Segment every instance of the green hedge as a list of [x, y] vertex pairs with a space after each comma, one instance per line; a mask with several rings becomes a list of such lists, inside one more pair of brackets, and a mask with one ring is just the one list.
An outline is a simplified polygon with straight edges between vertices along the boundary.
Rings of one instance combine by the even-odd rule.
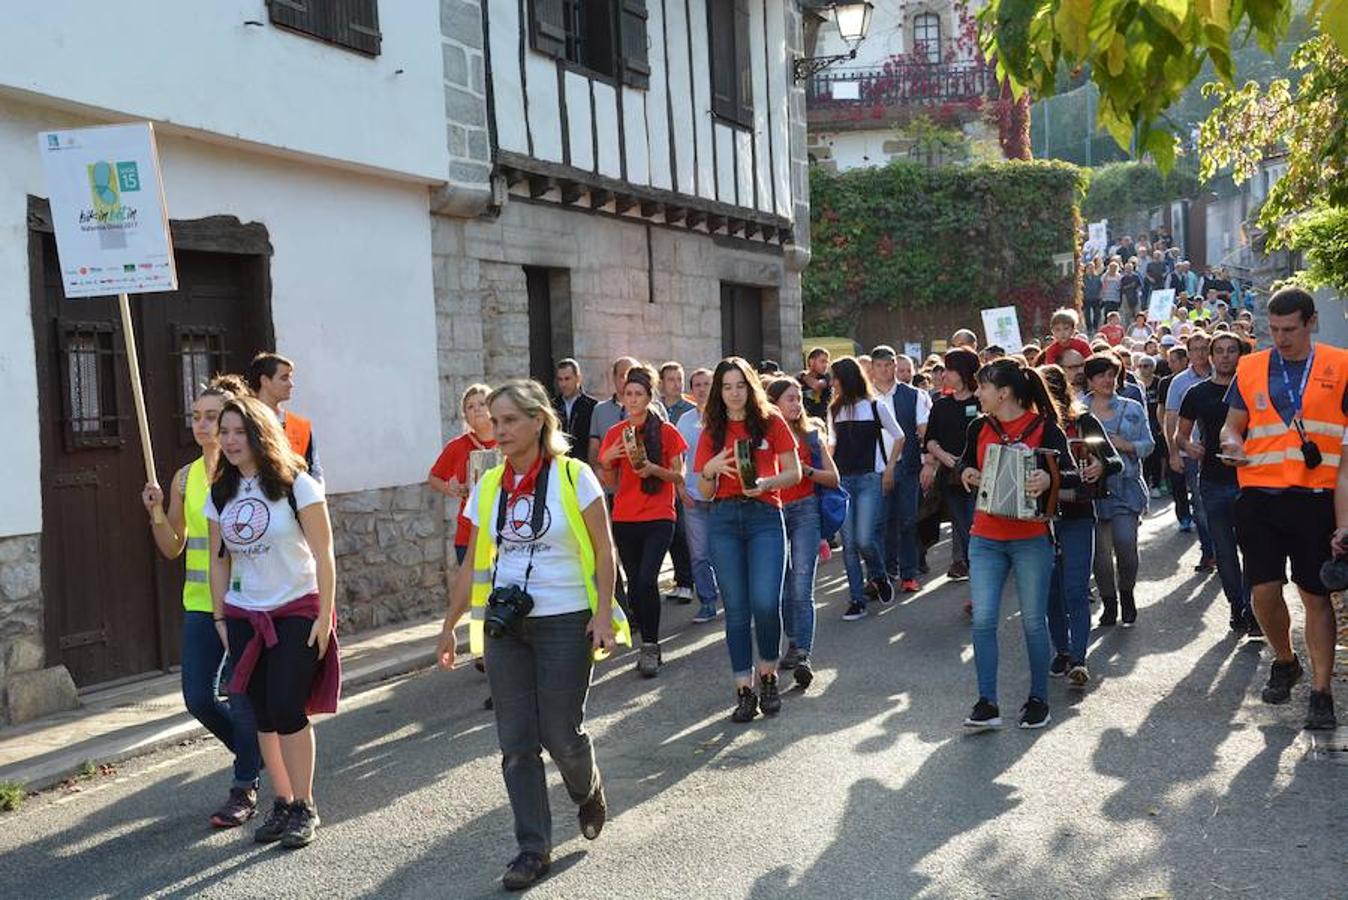
[[1133, 161], [1108, 164], [1091, 169], [1090, 185], [1082, 205], [1082, 214], [1089, 222], [1107, 218], [1117, 221], [1135, 212], [1152, 208], [1175, 200], [1195, 197], [1199, 191], [1200, 185], [1193, 162], [1185, 158], [1164, 176], [1154, 164]]
[[[909, 163], [834, 173], [811, 169], [812, 260], [803, 277], [804, 309], [807, 333], [848, 333], [864, 306], [921, 309], [937, 306], [975, 309], [1014, 304], [1021, 308], [1024, 327], [1060, 304], [1076, 305], [1079, 279], [1060, 276], [1052, 256], [1076, 249], [1081, 220], [1078, 205], [1087, 183], [1087, 171], [1060, 161], [984, 163], [970, 166], [929, 168]], [[980, 327], [975, 316], [969, 327]]]

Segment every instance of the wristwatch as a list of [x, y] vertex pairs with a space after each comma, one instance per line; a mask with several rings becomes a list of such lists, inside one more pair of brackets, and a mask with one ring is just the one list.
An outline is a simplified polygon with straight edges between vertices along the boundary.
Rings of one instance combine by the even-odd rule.
[[806, 465], [803, 468], [803, 476], [807, 479], [811, 479], [816, 470], [812, 466]]

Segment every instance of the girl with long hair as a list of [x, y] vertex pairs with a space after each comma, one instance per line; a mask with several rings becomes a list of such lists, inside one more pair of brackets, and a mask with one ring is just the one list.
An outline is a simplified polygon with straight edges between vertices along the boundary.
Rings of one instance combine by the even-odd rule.
[[816, 486], [839, 487], [838, 472], [826, 445], [823, 423], [805, 414], [800, 383], [795, 378], [779, 378], [769, 383], [767, 393], [790, 427], [795, 438], [802, 475], [800, 482], [781, 491], [788, 548], [787, 572], [782, 593], [782, 617], [788, 645], [779, 665], [780, 669], [792, 671], [795, 682], [804, 690], [813, 680], [811, 657], [815, 629], [814, 584], [821, 538], [821, 522]]
[[955, 348], [945, 354], [941, 385], [945, 392], [934, 401], [926, 431], [927, 460], [919, 479], [924, 491], [939, 490], [951, 522], [951, 562], [946, 574], [952, 580], [966, 580], [969, 574], [968, 543], [974, 512], [974, 498], [960, 482], [957, 467], [963, 453], [969, 424], [979, 414], [976, 373], [980, 364], [976, 353], [966, 348]]
[[222, 455], [204, 511], [209, 522], [210, 582], [214, 616], [221, 640], [228, 643], [233, 670], [230, 691], [248, 694], [256, 717], [259, 745], [275, 795], [272, 811], [254, 834], [257, 842], [280, 842], [287, 847], [302, 847], [313, 841], [319, 818], [312, 791], [315, 763], [315, 740], [308, 713], [335, 712], [340, 682], [338, 651], [333, 634], [336, 579], [331, 527], [322, 485], [307, 473], [305, 460], [293, 451], [280, 424], [268, 406], [251, 397], [236, 397], [225, 402], [218, 421]]
[[496, 445], [486, 401], [491, 389], [486, 384], [476, 383], [467, 387], [461, 396], [460, 409], [464, 425], [463, 433], [447, 442], [429, 472], [428, 483], [433, 490], [457, 501], [459, 505], [453, 542], [456, 560], [461, 566], [466, 555], [471, 525], [466, 515], [466, 501], [471, 491], [470, 474], [470, 462], [473, 452], [494, 449]]
[[870, 599], [889, 604], [893, 598], [893, 588], [884, 566], [881, 533], [877, 526], [882, 508], [884, 493], [893, 489], [898, 463], [902, 453], [905, 436], [889, 405], [877, 401], [868, 376], [854, 358], [844, 357], [832, 363], [834, 387], [831, 409], [833, 424], [833, 451], [842, 486], [850, 496], [848, 511], [841, 530], [844, 563], [849, 585], [850, 601], [842, 619], [852, 621], [865, 617]]
[[1054, 523], [1055, 561], [1047, 608], [1048, 625], [1055, 652], [1049, 671], [1050, 677], [1065, 677], [1073, 687], [1084, 687], [1090, 679], [1086, 658], [1090, 628], [1090, 583], [1095, 539], [1095, 514], [1089, 487], [1123, 470], [1123, 462], [1098, 419], [1077, 400], [1064, 371], [1055, 364], [1038, 369], [1062, 414], [1062, 427], [1077, 463], [1082, 486], [1078, 491], [1065, 490], [1060, 493], [1058, 516]]
[[1106, 480], [1108, 496], [1095, 502], [1096, 517], [1094, 573], [1102, 604], [1100, 626], [1113, 626], [1116, 622], [1121, 608], [1123, 625], [1130, 628], [1136, 621], [1137, 611], [1134, 593], [1139, 566], [1138, 533], [1141, 518], [1148, 506], [1148, 492], [1141, 469], [1141, 463], [1154, 449], [1154, 442], [1145, 406], [1118, 393], [1120, 363], [1112, 353], [1095, 354], [1086, 360], [1084, 370], [1090, 392], [1087, 399], [1089, 410], [1102, 425], [1123, 460], [1123, 469]]
[[[613, 537], [627, 580], [627, 599], [642, 638], [636, 669], [644, 677], [656, 677], [663, 662], [660, 647], [661, 600], [658, 583], [661, 565], [671, 546], [676, 525], [675, 484], [683, 478], [686, 444], [678, 429], [651, 412], [658, 377], [649, 368], [639, 365], [628, 369], [620, 396], [627, 419], [609, 428], [600, 446], [601, 481], [615, 489], [612, 514]], [[635, 467], [624, 442], [633, 440], [640, 449], [640, 465]]]
[[[710, 558], [726, 611], [726, 640], [737, 690], [733, 722], [749, 722], [761, 711], [766, 715], [776, 715], [782, 708], [776, 672], [780, 652], [781, 620], [780, 602], [785, 568], [786, 536], [780, 491], [799, 482], [801, 473], [795, 440], [785, 420], [768, 401], [758, 376], [744, 358], [728, 357], [716, 366], [704, 416], [704, 425], [695, 456], [695, 469], [699, 474], [698, 490], [702, 498], [713, 501], [709, 532]], [[737, 445], [744, 447], [755, 471], [743, 473], [737, 462]], [[758, 693], [754, 693], [754, 640], [758, 649]], [[745, 474], [755, 475], [753, 482], [745, 482]]]
[[[1002, 594], [1008, 577], [1015, 579], [1031, 676], [1030, 695], [1021, 709], [1020, 728], [1043, 728], [1050, 720], [1047, 691], [1050, 650], [1046, 613], [1054, 557], [1047, 521], [1014, 519], [979, 510], [975, 513], [969, 548], [973, 613], [972, 636], [980, 696], [964, 725], [981, 729], [1001, 726], [997, 694], [998, 630]], [[1039, 372], [1010, 359], [999, 359], [979, 369], [977, 398], [984, 413], [970, 424], [960, 465], [962, 483], [973, 492], [980, 486], [988, 448], [994, 443], [1013, 448], [1042, 449], [1056, 456], [1062, 487], [1074, 488], [1080, 485], [1060, 423], [1061, 415]], [[1025, 491], [1034, 498], [1050, 491], [1054, 480], [1042, 465], [1026, 478]]]
[[[215, 626], [209, 581], [210, 555], [209, 531], [205, 510], [210, 481], [220, 458], [219, 417], [227, 401], [249, 393], [246, 382], [238, 375], [217, 375], [197, 396], [192, 407], [191, 430], [202, 456], [178, 470], [171, 482], [168, 513], [157, 522], [151, 517], [151, 529], [157, 548], [166, 559], [175, 559], [186, 553], [186, 575], [182, 595], [184, 610], [181, 643], [181, 688], [187, 710], [234, 754], [233, 780], [226, 803], [209, 818], [214, 827], [238, 827], [256, 813], [258, 779], [261, 760], [252, 708], [246, 694], [233, 694], [226, 705], [217, 700], [216, 678], [227, 649]], [[146, 484], [141, 498], [149, 513], [163, 507], [164, 493], [158, 484]]]

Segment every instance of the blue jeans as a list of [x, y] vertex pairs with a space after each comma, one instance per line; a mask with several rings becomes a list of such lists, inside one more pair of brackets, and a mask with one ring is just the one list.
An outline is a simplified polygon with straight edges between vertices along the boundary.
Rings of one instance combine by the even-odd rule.
[[849, 585], [850, 598], [853, 603], [865, 604], [864, 589], [865, 581], [884, 579], [885, 572], [876, 522], [881, 512], [882, 499], [882, 475], [873, 473], [841, 476], [841, 487], [851, 495], [848, 510], [841, 529], [844, 563]]
[[806, 654], [811, 651], [815, 629], [814, 582], [817, 566], [821, 536], [818, 502], [813, 495], [787, 504], [784, 509], [785, 526], [789, 550], [787, 576], [782, 593], [782, 616], [784, 630], [790, 643]]
[[1047, 699], [1050, 648], [1046, 610], [1054, 559], [1052, 544], [1047, 536], [1017, 540], [1002, 541], [970, 536], [970, 584], [973, 606], [972, 638], [977, 674], [979, 695], [993, 703], [997, 703], [998, 631], [1002, 593], [1008, 575], [1014, 575], [1031, 675], [1030, 695], [1042, 699]]
[[228, 705], [218, 702], [216, 692], [216, 677], [226, 653], [210, 613], [186, 610], [183, 617], [181, 663], [181, 689], [187, 710], [235, 755], [233, 770], [235, 787], [252, 787], [257, 785], [261, 763], [256, 723], [252, 706], [246, 694], [231, 694]]
[[708, 549], [708, 533], [711, 517], [712, 503], [700, 501], [690, 501], [684, 508], [684, 526], [690, 557], [694, 585], [697, 598], [702, 604], [715, 606], [717, 597], [717, 584]]
[[1200, 478], [1199, 489], [1205, 512], [1220, 581], [1233, 615], [1247, 615], [1250, 611], [1251, 590], [1249, 585], [1243, 576], [1235, 529], [1234, 504], [1239, 494], [1239, 486], [1235, 484], [1211, 484]]
[[918, 548], [917, 517], [921, 495], [918, 471], [906, 472], [896, 470], [894, 489], [882, 499], [884, 504], [880, 526], [880, 537], [884, 551], [885, 572], [892, 579], [916, 579], [918, 575], [919, 552]]
[[944, 489], [946, 509], [951, 521], [951, 563], [968, 563], [968, 546], [975, 509], [975, 496], [961, 487], [948, 487]]
[[781, 600], [787, 547], [782, 511], [758, 499], [719, 500], [713, 504], [709, 532], [710, 557], [725, 608], [725, 632], [733, 673], [738, 678], [752, 675], [755, 635], [760, 662], [775, 663], [780, 654], [781, 622]]
[[1095, 541], [1095, 526], [1093, 520], [1086, 518], [1057, 520], [1055, 527], [1059, 546], [1048, 598], [1047, 619], [1055, 652], [1069, 654], [1073, 661], [1085, 661], [1091, 624], [1089, 588]]
[[1186, 457], [1183, 461], [1185, 486], [1190, 498], [1190, 504], [1193, 518], [1197, 526], [1201, 556], [1206, 559], [1212, 558], [1214, 553], [1208, 519], [1198, 483], [1200, 466], [1200, 461]]

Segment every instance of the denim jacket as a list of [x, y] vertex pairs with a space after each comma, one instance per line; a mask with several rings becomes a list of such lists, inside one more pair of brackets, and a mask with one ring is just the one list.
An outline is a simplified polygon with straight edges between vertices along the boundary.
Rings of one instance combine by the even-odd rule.
[[1119, 436], [1132, 443], [1134, 448], [1131, 452], [1119, 450], [1124, 464], [1122, 472], [1108, 476], [1106, 484], [1110, 496], [1096, 502], [1096, 512], [1099, 519], [1108, 519], [1121, 514], [1140, 515], [1146, 511], [1149, 497], [1140, 462], [1153, 452], [1155, 445], [1145, 406], [1132, 399], [1116, 395], [1111, 399], [1110, 408], [1113, 414], [1108, 420], [1100, 420], [1111, 440]]

